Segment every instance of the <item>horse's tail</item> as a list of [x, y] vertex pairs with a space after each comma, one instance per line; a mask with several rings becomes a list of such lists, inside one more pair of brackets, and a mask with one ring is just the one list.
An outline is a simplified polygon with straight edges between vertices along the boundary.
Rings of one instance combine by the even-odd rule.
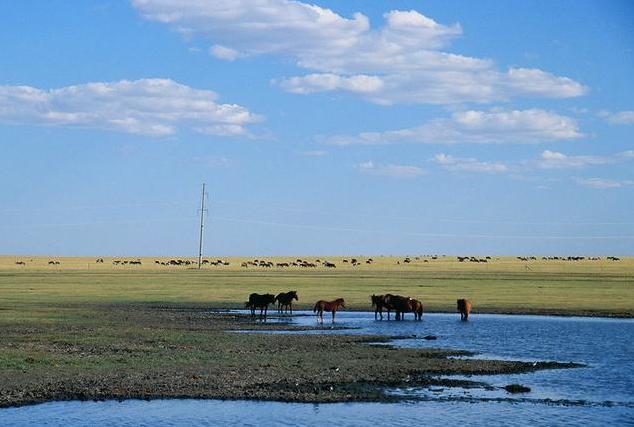
[[314, 314], [315, 312], [316, 314], [319, 309], [319, 302], [317, 302], [314, 307], [313, 310]]

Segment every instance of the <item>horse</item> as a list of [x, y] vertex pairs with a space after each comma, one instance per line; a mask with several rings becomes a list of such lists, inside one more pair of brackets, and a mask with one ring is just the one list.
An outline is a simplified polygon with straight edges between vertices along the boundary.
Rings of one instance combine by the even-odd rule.
[[275, 298], [278, 303], [278, 312], [280, 313], [290, 310], [290, 314], [292, 315], [292, 303], [293, 299], [298, 301], [297, 291], [290, 291], [285, 293], [279, 293]]
[[396, 320], [404, 320], [404, 314], [410, 312], [414, 313], [415, 320], [422, 320], [423, 309], [423, 305], [419, 300], [413, 299], [409, 297], [405, 297], [396, 295], [392, 295], [390, 298], [390, 302], [396, 314], [395, 316]]
[[421, 301], [415, 299], [411, 299], [410, 301], [411, 307], [415, 317], [415, 320], [422, 320], [423, 310], [423, 305]]
[[275, 296], [271, 294], [261, 294], [253, 293], [249, 295], [248, 307], [245, 303], [245, 308], [250, 308], [252, 317], [255, 317], [255, 312], [256, 308], [260, 308], [260, 318], [266, 318], [269, 304], [275, 304]]
[[464, 299], [457, 299], [457, 311], [460, 312], [461, 317], [461, 321], [468, 321], [468, 318], [472, 308], [472, 304], [470, 300]]
[[322, 300], [317, 301], [312, 312], [317, 313], [317, 319], [319, 323], [323, 323], [323, 315], [324, 311], [330, 311], [332, 315], [332, 322], [335, 323], [335, 315], [337, 310], [341, 308], [345, 308], [345, 303], [343, 298], [339, 298], [332, 301], [328, 301]]
[[384, 308], [387, 312], [388, 321], [390, 318], [390, 312], [393, 308], [390, 302], [390, 298], [394, 296], [390, 294], [380, 295], [374, 295], [374, 294], [370, 296], [373, 308], [375, 306], [375, 320], [377, 320], [377, 314], [379, 315], [381, 320], [383, 320], [383, 310]]
[[376, 321], [379, 314], [380, 316], [381, 321], [383, 319], [382, 310], [383, 312], [384, 302], [384, 295], [379, 295], [371, 294], [370, 298], [372, 305], [375, 309], [374, 316], [375, 314], [375, 319]]

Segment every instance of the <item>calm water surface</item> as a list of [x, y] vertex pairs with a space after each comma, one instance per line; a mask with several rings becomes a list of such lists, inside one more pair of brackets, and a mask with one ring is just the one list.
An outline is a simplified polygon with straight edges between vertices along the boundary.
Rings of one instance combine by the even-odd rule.
[[[477, 357], [532, 361], [547, 360], [584, 363], [588, 367], [508, 376], [469, 377], [498, 387], [515, 382], [531, 387], [532, 392], [521, 395], [511, 395], [498, 388], [493, 390], [437, 387], [387, 391], [425, 399], [424, 401], [385, 404], [365, 403], [323, 404], [319, 405], [269, 402], [173, 400], [109, 402], [55, 402], [33, 406], [0, 410], [0, 426], [20, 426], [35, 425], [65, 427], [101, 425], [110, 426], [161, 426], [286, 425], [308, 426], [321, 425], [329, 420], [336, 426], [350, 426], [374, 424], [397, 425], [564, 425], [577, 426], [634, 425], [634, 320], [549, 317], [541, 316], [474, 315], [469, 323], [460, 322], [458, 315], [440, 314], [425, 314], [422, 323], [409, 319], [402, 322], [375, 321], [372, 313], [342, 312], [336, 325], [357, 328], [343, 331], [331, 330], [328, 323], [321, 329], [310, 334], [341, 333], [409, 336], [395, 341], [397, 345], [407, 347], [439, 347], [470, 350], [479, 353]], [[315, 325], [313, 315], [268, 320], [272, 322], [288, 322], [299, 325]], [[432, 342], [420, 338], [426, 335], [438, 336]]]

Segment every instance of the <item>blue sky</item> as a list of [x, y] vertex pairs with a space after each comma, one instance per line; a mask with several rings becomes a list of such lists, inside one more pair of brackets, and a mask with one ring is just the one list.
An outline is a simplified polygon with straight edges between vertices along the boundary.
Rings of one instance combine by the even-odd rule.
[[100, 255], [194, 255], [197, 249], [197, 213], [201, 182], [208, 184], [210, 205], [206, 231], [206, 253], [218, 255], [403, 254], [533, 254], [634, 255], [634, 29], [634, 5], [628, 1], [535, 1], [369, 1], [204, 0], [60, 1], [0, 3], [0, 249], [1, 254]]

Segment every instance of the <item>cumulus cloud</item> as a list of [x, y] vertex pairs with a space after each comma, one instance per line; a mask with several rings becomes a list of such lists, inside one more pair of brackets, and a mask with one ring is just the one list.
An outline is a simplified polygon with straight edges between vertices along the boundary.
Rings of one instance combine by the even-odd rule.
[[425, 171], [421, 168], [416, 166], [385, 164], [377, 164], [372, 161], [368, 161], [357, 165], [356, 167], [360, 172], [375, 175], [386, 176], [398, 178], [413, 178], [419, 176], [424, 175]]
[[628, 111], [615, 112], [603, 111], [599, 112], [599, 116], [604, 118], [608, 123], [615, 125], [627, 125], [634, 124], [634, 111]]
[[537, 167], [544, 169], [580, 168], [581, 167], [611, 163], [614, 160], [608, 157], [594, 156], [572, 156], [561, 153], [548, 150], [544, 150], [537, 162]]
[[595, 177], [593, 178], [580, 178], [576, 179], [577, 183], [581, 185], [589, 188], [598, 189], [610, 189], [628, 187], [634, 186], [634, 181], [628, 180], [615, 180]]
[[379, 132], [364, 132], [357, 135], [347, 136], [334, 136], [325, 141], [335, 145], [367, 144], [366, 145], [405, 143], [444, 144], [473, 143], [539, 143], [554, 140], [567, 140], [583, 137], [575, 120], [569, 117], [538, 109], [529, 110], [512, 110], [468, 111], [452, 113], [451, 118], [432, 120], [418, 127], [409, 128]]
[[202, 133], [223, 136], [237, 136], [249, 134], [245, 126], [262, 119], [241, 105], [217, 103], [218, 95], [212, 91], [195, 89], [168, 79], [143, 79], [133, 81], [97, 82], [46, 90], [25, 86], [0, 86], [0, 121], [7, 123], [93, 128], [153, 136], [173, 135], [180, 128], [189, 128]]
[[505, 164], [501, 162], [483, 162], [473, 158], [458, 158], [442, 153], [436, 155], [434, 159], [436, 163], [451, 171], [458, 172], [492, 173], [501, 173], [509, 171], [509, 167]]
[[209, 41], [211, 54], [218, 59], [231, 60], [254, 55], [273, 54], [290, 58], [298, 66], [312, 71], [307, 75], [275, 80], [283, 89], [300, 94], [328, 91], [348, 92], [379, 104], [409, 103], [418, 104], [448, 104], [468, 102], [488, 103], [518, 96], [529, 97], [564, 98], [582, 96], [587, 89], [577, 81], [532, 68], [511, 68], [501, 71], [493, 61], [446, 52], [452, 41], [464, 33], [458, 23], [447, 25], [439, 23], [417, 11], [392, 10], [384, 14], [382, 26], [372, 27], [367, 16], [357, 12], [349, 19], [329, 9], [295, 0], [131, 0], [134, 6], [144, 18], [166, 24], [188, 37], [200, 37]]

